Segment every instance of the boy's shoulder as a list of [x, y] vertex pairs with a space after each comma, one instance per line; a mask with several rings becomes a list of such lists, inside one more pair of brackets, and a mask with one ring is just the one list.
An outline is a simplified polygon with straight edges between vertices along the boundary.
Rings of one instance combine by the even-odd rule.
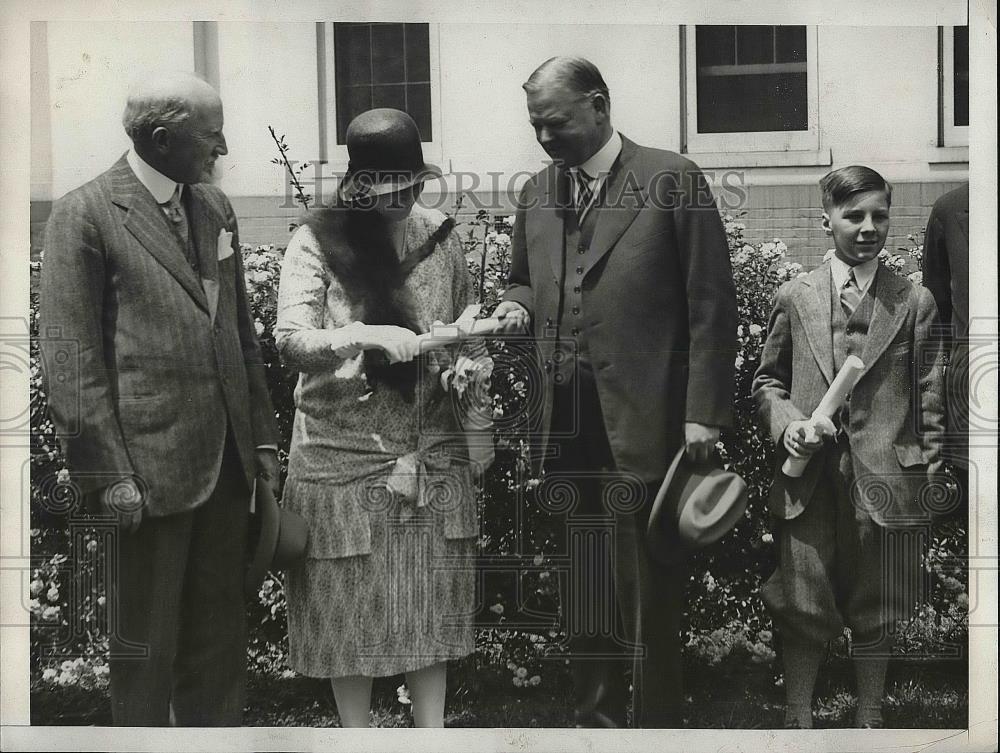
[[825, 261], [809, 272], [784, 282], [779, 288], [776, 295], [776, 303], [794, 299], [802, 295], [807, 291], [823, 284], [830, 277], [830, 261]]

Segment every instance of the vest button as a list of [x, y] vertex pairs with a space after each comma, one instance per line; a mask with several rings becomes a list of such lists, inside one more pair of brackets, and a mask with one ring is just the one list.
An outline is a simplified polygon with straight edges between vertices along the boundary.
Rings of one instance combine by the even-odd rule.
[[578, 275], [582, 275], [583, 273], [583, 267], [581, 266], [577, 266], [576, 268], [576, 272]]
[[579, 307], [573, 307], [572, 312], [575, 315], [579, 315], [580, 311]]
[[575, 287], [574, 285], [573, 291], [576, 293], [580, 293], [581, 291], [581, 286], [577, 285]]
[[554, 380], [556, 384], [562, 383], [564, 378], [562, 374], [557, 372], [554, 376]]
[[585, 254], [587, 250], [587, 248], [583, 246], [579, 246], [577, 249], [577, 253], [581, 255]]
[[572, 336], [579, 336], [580, 332], [579, 328], [574, 327], [571, 331]]

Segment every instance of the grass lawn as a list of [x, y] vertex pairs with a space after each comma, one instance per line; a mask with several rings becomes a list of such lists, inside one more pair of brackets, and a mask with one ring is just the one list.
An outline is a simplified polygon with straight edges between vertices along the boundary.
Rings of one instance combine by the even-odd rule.
[[[491, 666], [476, 667], [470, 659], [450, 673], [446, 727], [572, 727], [570, 676], [564, 664], [554, 662], [543, 669], [543, 684], [530, 688], [514, 688], [509, 671]], [[784, 693], [770, 668], [759, 666], [740, 672], [701, 666], [688, 671], [686, 728], [775, 729], [782, 726]], [[884, 712], [887, 728], [967, 728], [967, 664], [962, 661], [938, 661], [925, 663], [912, 662], [891, 664]], [[245, 724], [249, 726], [274, 726], [331, 727], [339, 724], [329, 682], [303, 677], [283, 678], [252, 673], [249, 684]], [[111, 721], [107, 693], [70, 688], [36, 689], [31, 694], [32, 725], [108, 725]], [[834, 658], [821, 671], [814, 708], [816, 728], [850, 727], [854, 712], [853, 678], [848, 661]], [[403, 678], [378, 678], [373, 691], [373, 725], [381, 727], [411, 727], [410, 709], [397, 700], [396, 689]]]

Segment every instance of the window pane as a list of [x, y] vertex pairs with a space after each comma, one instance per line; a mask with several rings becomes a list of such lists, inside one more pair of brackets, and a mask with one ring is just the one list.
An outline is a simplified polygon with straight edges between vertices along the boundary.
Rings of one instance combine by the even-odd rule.
[[349, 23], [345, 24], [338, 23], [334, 25], [335, 37], [335, 62], [338, 81], [348, 85], [367, 84], [371, 82], [370, 29], [370, 24]]
[[776, 58], [775, 62], [805, 62], [807, 57], [806, 53], [807, 39], [805, 26], [775, 26], [776, 38], [775, 42]]
[[737, 26], [736, 49], [736, 64], [742, 65], [774, 62], [774, 31], [772, 26]]
[[969, 126], [969, 45], [968, 26], [956, 26], [954, 32], [954, 126]]
[[373, 83], [404, 83], [406, 79], [403, 34], [403, 24], [372, 24], [372, 61]]
[[702, 26], [698, 25], [696, 29], [696, 58], [698, 68], [714, 65], [731, 65], [735, 63], [735, 48], [736, 26]]
[[698, 93], [698, 132], [703, 133], [785, 131], [808, 130], [807, 76], [805, 72], [749, 75], [700, 76], [697, 81]]
[[411, 83], [416, 82], [426, 82], [430, 80], [429, 41], [429, 24], [410, 23], [405, 25], [405, 42], [407, 81]]
[[403, 84], [392, 84], [390, 85], [377, 85], [372, 88], [372, 107], [379, 108], [388, 107], [406, 111], [406, 86]]
[[346, 133], [347, 127], [352, 119], [363, 112], [372, 109], [372, 87], [367, 86], [343, 87], [338, 86], [337, 91], [337, 144], [346, 144]]
[[698, 26], [696, 30], [696, 59], [697, 133], [724, 133], [802, 131], [808, 130], [808, 77], [806, 65], [806, 26]]
[[337, 144], [344, 144], [347, 126], [355, 116], [374, 107], [391, 107], [408, 112], [417, 123], [424, 141], [432, 140], [431, 117], [429, 32], [429, 24], [363, 23], [334, 23], [334, 30], [337, 115]]
[[431, 90], [429, 82], [424, 84], [408, 84], [407, 89], [407, 111], [418, 125], [422, 141], [429, 142], [433, 140], [431, 112]]

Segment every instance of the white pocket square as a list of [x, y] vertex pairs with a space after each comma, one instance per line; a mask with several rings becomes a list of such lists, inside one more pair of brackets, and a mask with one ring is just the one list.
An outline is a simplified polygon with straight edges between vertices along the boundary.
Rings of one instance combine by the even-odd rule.
[[226, 231], [223, 227], [220, 231], [217, 242], [217, 260], [221, 261], [233, 255], [234, 252], [232, 246], [233, 233]]

